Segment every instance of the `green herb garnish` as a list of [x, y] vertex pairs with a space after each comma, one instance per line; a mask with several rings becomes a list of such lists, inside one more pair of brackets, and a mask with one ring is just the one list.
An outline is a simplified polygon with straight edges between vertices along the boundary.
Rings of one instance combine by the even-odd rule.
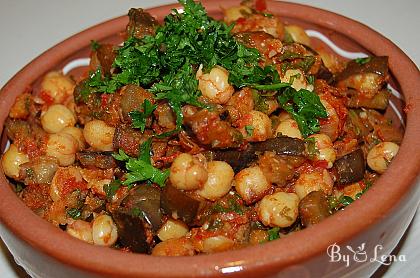
[[256, 49], [248, 48], [236, 41], [230, 32], [234, 26], [228, 26], [223, 22], [214, 20], [208, 16], [202, 5], [191, 0], [179, 0], [183, 7], [183, 14], [174, 9], [171, 14], [165, 17], [165, 24], [157, 29], [154, 36], [146, 36], [140, 40], [134, 37], [128, 38], [118, 52], [114, 65], [118, 72], [110, 77], [102, 78], [100, 69], [90, 75], [90, 77], [85, 83], [84, 95], [94, 92], [110, 93], [127, 84], [135, 84], [148, 89], [156, 95], [158, 99], [166, 99], [177, 116], [177, 130], [181, 129], [182, 119], [181, 108], [183, 104], [202, 106], [197, 99], [200, 95], [194, 69], [201, 64], [205, 73], [217, 64], [229, 70], [229, 82], [239, 88], [253, 84], [270, 84], [279, 82], [279, 77], [274, 65], [262, 68], [258, 65], [260, 58], [260, 54]]
[[103, 189], [106, 194], [107, 199], [109, 200], [113, 198], [113, 197], [116, 193], [120, 187], [121, 185], [121, 181], [117, 180], [114, 180], [110, 182], [112, 183], [106, 184], [103, 187]]
[[248, 136], [252, 136], [253, 135], [254, 127], [251, 125], [246, 125], [245, 127], [245, 131], [246, 131]]
[[72, 218], [76, 220], [79, 219], [80, 219], [81, 215], [81, 211], [79, 209], [75, 208], [71, 208], [67, 210], [67, 215]]
[[344, 195], [337, 199], [336, 197], [332, 196], [328, 199], [330, 210], [332, 212], [342, 209], [354, 202], [356, 200], [360, 198], [372, 185], [373, 184], [369, 181], [365, 181], [366, 187], [360, 192], [355, 195], [355, 199], [349, 196]]
[[93, 51], [95, 51], [99, 49], [101, 45], [95, 40], [91, 40], [90, 47]]
[[138, 207], [134, 207], [131, 211], [131, 215], [135, 217], [142, 217], [144, 216], [144, 212], [139, 208]]
[[25, 185], [22, 183], [17, 182], [16, 184], [15, 182], [15, 192], [18, 193], [22, 191], [24, 189]]
[[354, 202], [353, 198], [349, 196], [341, 196], [339, 199], [339, 203], [343, 206], [345, 207]]
[[272, 241], [280, 238], [279, 233], [280, 229], [279, 227], [275, 227], [268, 230], [269, 241]]
[[169, 175], [169, 170], [167, 169], [162, 171], [154, 167], [151, 163], [150, 146], [151, 148], [151, 138], [140, 145], [139, 155], [138, 158], [133, 158], [129, 156], [120, 148], [118, 154], [113, 154], [113, 157], [117, 160], [126, 162], [125, 165], [127, 172], [125, 175], [125, 180], [121, 182], [123, 185], [130, 186], [137, 182], [144, 181], [152, 182], [157, 184], [162, 187], [165, 185], [165, 182]]
[[325, 108], [322, 104], [318, 95], [313, 92], [303, 89], [297, 91], [291, 87], [287, 87], [278, 97], [279, 102], [280, 106], [290, 114], [294, 119], [297, 123], [302, 134], [305, 138], [314, 133], [319, 132], [320, 128], [318, 118], [326, 118], [328, 115]]
[[360, 65], [363, 65], [371, 61], [372, 58], [370, 57], [365, 57], [363, 58], [357, 58], [353, 60], [355, 62]]
[[142, 111], [135, 110], [128, 113], [132, 121], [132, 127], [134, 128], [138, 128], [143, 132], [144, 132], [147, 118], [152, 114], [155, 109], [156, 109], [157, 105], [154, 105], [147, 99], [143, 101], [142, 107]]
[[306, 146], [306, 150], [309, 158], [312, 159], [316, 158], [316, 155], [319, 154], [319, 151], [317, 147], [316, 146], [316, 142], [315, 138], [311, 137], [312, 138], [306, 138], [305, 140]]
[[311, 75], [307, 75], [309, 76], [306, 76], [306, 79], [309, 84], [313, 85], [315, 81], [315, 76]]
[[[101, 69], [97, 69], [83, 84], [82, 96], [85, 100], [90, 93], [111, 93], [123, 86], [129, 84], [135, 84], [143, 87], [154, 93], [157, 100], [166, 100], [176, 115], [176, 126], [175, 130], [159, 135], [160, 137], [173, 135], [181, 129], [183, 121], [182, 106], [188, 104], [203, 108], [207, 106], [199, 102], [198, 98], [201, 94], [196, 77], [197, 68], [201, 65], [203, 72], [207, 72], [216, 65], [224, 67], [229, 73], [229, 82], [237, 88], [248, 87], [266, 91], [280, 91], [288, 88], [291, 84], [281, 82], [276, 66], [270, 65], [261, 68], [260, 63], [262, 58], [257, 49], [249, 48], [237, 41], [231, 33], [233, 25], [229, 26], [222, 22], [210, 18], [202, 5], [191, 0], [178, 0], [183, 6], [183, 14], [174, 9], [164, 20], [164, 25], [158, 27], [154, 35], [141, 38], [129, 37], [119, 49], [113, 66], [118, 70], [110, 77], [102, 77]], [[319, 124], [316, 117], [323, 117], [326, 113], [324, 108], [316, 102], [316, 95], [306, 91], [293, 97], [289, 94], [282, 98], [284, 107], [296, 119], [304, 137], [319, 130]], [[281, 68], [285, 71], [289, 68], [299, 68], [307, 72], [315, 61], [313, 56], [304, 56], [293, 53], [284, 53], [282, 59], [286, 60], [300, 58], [299, 62], [293, 63], [284, 61]], [[152, 107], [148, 110], [138, 111], [131, 114], [134, 126], [144, 130], [145, 120]], [[309, 103], [309, 108], [305, 107]]]

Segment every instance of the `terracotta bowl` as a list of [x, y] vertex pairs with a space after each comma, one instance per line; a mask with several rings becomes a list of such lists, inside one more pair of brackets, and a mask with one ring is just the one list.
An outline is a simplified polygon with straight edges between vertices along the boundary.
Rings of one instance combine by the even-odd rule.
[[[130, 277], [163, 277], [220, 276], [227, 273], [237, 276], [258, 277], [275, 275], [303, 277], [316, 276], [340, 276], [346, 273], [351, 273], [357, 276], [369, 276], [379, 266], [378, 262], [357, 263], [351, 260], [348, 267], [345, 262], [331, 262], [327, 252], [327, 247], [334, 243], [341, 247], [341, 254], [354, 255], [345, 248], [349, 244], [354, 250], [364, 242], [367, 258], [373, 258], [376, 245], [380, 244], [382, 248], [376, 248], [377, 257], [390, 253], [397, 244], [410, 222], [419, 204], [420, 189], [415, 183], [420, 167], [420, 150], [418, 140], [420, 136], [420, 93], [420, 75], [418, 69], [400, 49], [391, 42], [366, 26], [337, 14], [302, 5], [278, 2], [268, 2], [269, 10], [282, 16], [286, 22], [296, 22], [307, 28], [320, 31], [346, 50], [389, 56], [393, 84], [405, 97], [406, 117], [405, 136], [398, 153], [388, 170], [370, 190], [358, 201], [319, 224], [279, 240], [253, 247], [209, 255], [173, 258], [124, 253], [119, 251], [90, 245], [73, 238], [36, 215], [24, 205], [12, 190], [3, 174], [0, 175], [0, 204], [1, 236], [19, 264], [33, 277], [84, 277], [107, 276]], [[128, 19], [124, 16], [95, 26], [68, 39], [47, 51], [30, 63], [12, 78], [0, 92], [0, 125], [1, 129], [15, 98], [28, 86], [33, 85], [48, 71], [61, 68], [69, 61], [88, 55], [90, 39], [105, 42], [116, 42], [120, 40], [118, 33], [124, 29]], [[239, 0], [222, 1], [203, 1], [210, 15], [216, 18], [221, 18], [220, 6], [226, 7], [239, 4]], [[151, 13], [160, 19], [178, 4], [150, 9]]]

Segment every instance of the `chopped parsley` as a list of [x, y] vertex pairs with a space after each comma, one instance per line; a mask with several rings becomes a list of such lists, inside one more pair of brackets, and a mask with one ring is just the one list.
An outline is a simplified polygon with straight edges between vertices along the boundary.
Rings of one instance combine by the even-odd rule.
[[[238, 88], [249, 87], [265, 91], [278, 91], [281, 95], [287, 93], [285, 97], [281, 96], [283, 108], [291, 114], [298, 123], [304, 137], [320, 130], [317, 117], [326, 117], [325, 109], [319, 103], [316, 94], [306, 91], [299, 91], [295, 97], [291, 95], [290, 83], [282, 83], [275, 65], [260, 66], [261, 56], [257, 49], [249, 48], [237, 41], [231, 32], [233, 26], [210, 18], [202, 5], [191, 0], [178, 0], [183, 6], [183, 13], [174, 9], [164, 20], [164, 25], [158, 27], [154, 36], [148, 35], [140, 39], [132, 36], [127, 39], [119, 49], [113, 66], [118, 70], [112, 75], [103, 77], [100, 68], [90, 74], [89, 78], [83, 82], [82, 96], [85, 101], [90, 93], [113, 93], [121, 87], [128, 84], [134, 84], [147, 89], [154, 94], [157, 100], [166, 100], [176, 116], [176, 129], [157, 136], [163, 137], [171, 135], [181, 130], [183, 121], [182, 105], [188, 104], [204, 108], [208, 107], [197, 99], [201, 95], [196, 77], [196, 71], [201, 64], [203, 72], [207, 72], [217, 65], [221, 66], [229, 72], [229, 83]], [[300, 68], [307, 72], [315, 61], [313, 56], [304, 56], [292, 53], [283, 53], [282, 71], [292, 68]], [[150, 104], [144, 103], [143, 112], [135, 111], [130, 114], [134, 126], [144, 131], [146, 118], [153, 109]], [[288, 61], [295, 58], [299, 58], [299, 62]]]
[[245, 131], [246, 131], [248, 136], [253, 136], [254, 127], [251, 125], [246, 125], [245, 127]]
[[147, 118], [152, 114], [155, 109], [156, 109], [157, 105], [154, 105], [147, 99], [143, 101], [142, 107], [142, 111], [135, 110], [128, 113], [132, 121], [132, 127], [134, 128], [138, 128], [143, 132], [144, 132]]
[[154, 167], [151, 163], [150, 149], [151, 145], [151, 138], [140, 145], [139, 155], [137, 159], [129, 156], [120, 148], [118, 154], [113, 154], [113, 157], [117, 160], [125, 162], [125, 168], [127, 169], [127, 173], [125, 175], [125, 180], [121, 184], [131, 187], [134, 183], [144, 181], [155, 183], [162, 187], [165, 185], [165, 182], [169, 175], [169, 170], [167, 169], [162, 171]]
[[357, 58], [353, 60], [355, 62], [360, 65], [363, 65], [371, 61], [372, 57], [366, 57], [362, 58]]
[[271, 241], [275, 240], [280, 238], [280, 237], [279, 233], [280, 229], [279, 227], [275, 227], [268, 230], [268, 240]]
[[306, 76], [306, 79], [309, 84], [313, 85], [315, 81], [315, 76], [311, 75], [307, 75], [309, 76]]
[[17, 182], [15, 185], [15, 192], [17, 193], [21, 192], [24, 188], [24, 184], [22, 183]]
[[202, 106], [197, 99], [200, 94], [194, 68], [201, 64], [203, 65], [203, 70], [207, 71], [216, 65], [220, 65], [230, 72], [229, 82], [239, 88], [253, 84], [269, 84], [279, 82], [279, 77], [275, 67], [271, 66], [263, 68], [258, 65], [260, 54], [256, 49], [248, 48], [236, 41], [231, 33], [233, 25], [228, 26], [223, 22], [210, 18], [202, 5], [191, 0], [178, 0], [184, 7], [184, 13], [179, 13], [176, 9], [164, 19], [165, 24], [157, 29], [154, 36], [146, 36], [141, 39], [129, 37], [118, 51], [114, 64], [118, 71], [109, 78], [102, 78], [100, 68], [92, 73], [85, 83], [84, 97], [93, 92], [110, 93], [127, 84], [135, 84], [148, 89], [156, 95], [158, 99], [166, 99], [177, 117], [177, 129], [181, 129], [182, 117], [181, 108], [183, 104]]
[[81, 218], [81, 211], [79, 209], [75, 208], [71, 208], [67, 210], [67, 215], [72, 218], [76, 220]]
[[325, 118], [328, 116], [326, 111], [320, 100], [319, 96], [313, 92], [309, 91], [305, 89], [301, 89], [298, 91], [291, 87], [287, 87], [278, 97], [279, 105], [285, 110], [292, 116], [297, 123], [302, 134], [305, 138], [312, 134], [319, 132], [320, 126], [318, 118]]
[[96, 41], [95, 40], [91, 40], [90, 47], [93, 51], [95, 51], [99, 49], [101, 45]]
[[107, 199], [109, 200], [113, 198], [113, 197], [116, 193], [120, 187], [121, 185], [121, 181], [117, 180], [113, 180], [112, 182], [103, 186], [103, 189], [106, 194]]
[[234, 212], [240, 215], [244, 215], [244, 209], [245, 209], [238, 201], [240, 197], [236, 195], [234, 195], [226, 201], [222, 201], [216, 202], [212, 208], [213, 213], [214, 212], [221, 213], [229, 213]]
[[360, 198], [372, 185], [373, 184], [369, 181], [365, 181], [366, 187], [360, 192], [355, 195], [355, 199], [349, 196], [343, 195], [338, 198], [331, 196], [328, 201], [329, 201], [329, 206], [331, 211], [335, 211], [344, 208], [352, 203], [356, 200]]
[[131, 215], [135, 217], [144, 217], [144, 213], [140, 208], [136, 207], [134, 207], [131, 211]]
[[310, 159], [315, 159], [317, 154], [319, 154], [319, 151], [316, 145], [316, 142], [315, 138], [311, 137], [312, 138], [306, 138], [305, 140], [306, 150], [307, 154]]
[[340, 197], [339, 200], [338, 200], [341, 205], [345, 207], [354, 202], [354, 199], [353, 198], [349, 196], [344, 196], [344, 195]]

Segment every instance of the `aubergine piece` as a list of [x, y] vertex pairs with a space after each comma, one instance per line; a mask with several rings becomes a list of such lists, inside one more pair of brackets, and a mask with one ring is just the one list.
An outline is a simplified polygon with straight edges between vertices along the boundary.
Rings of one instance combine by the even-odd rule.
[[217, 150], [206, 152], [205, 155], [209, 160], [225, 161], [232, 167], [235, 173], [239, 172], [242, 169], [246, 167], [253, 161], [257, 159], [257, 154], [252, 150], [252, 146], [248, 146], [248, 148], [242, 151], [236, 150], [238, 149]]
[[33, 159], [29, 162], [20, 165], [19, 178], [23, 180], [25, 184], [50, 184], [59, 166], [58, 160], [55, 158], [47, 156], [41, 156]]
[[95, 53], [100, 65], [102, 72], [102, 74], [106, 75], [110, 75], [112, 70], [114, 61], [117, 55], [117, 53], [114, 48], [115, 47], [111, 44], [102, 44], [97, 48]]
[[118, 125], [115, 130], [113, 141], [113, 145], [114, 149], [120, 149], [124, 150], [124, 152], [130, 156], [137, 157], [139, 150], [139, 146], [150, 138], [151, 134], [148, 130], [143, 133], [139, 130], [133, 128], [129, 125]]
[[191, 225], [195, 220], [200, 208], [200, 202], [190, 197], [183, 192], [177, 189], [169, 184], [167, 184], [164, 188], [162, 192], [161, 199], [161, 207], [164, 213], [175, 218], [178, 218], [184, 221], [186, 224]]
[[129, 18], [129, 22], [126, 28], [126, 32], [128, 36], [133, 37], [140, 39], [148, 35], [154, 35], [156, 30], [158, 26], [158, 23], [155, 18], [140, 8], [136, 9], [131, 7], [128, 14]]
[[358, 149], [350, 153], [335, 161], [334, 165], [332, 170], [336, 178], [336, 182], [341, 185], [349, 184], [357, 182], [363, 179], [365, 173], [366, 165], [363, 152], [361, 149]]
[[368, 96], [373, 97], [383, 86], [388, 77], [388, 57], [384, 56], [380, 56], [378, 57], [367, 57], [360, 61], [353, 60], [348, 63], [346, 68], [340, 73], [336, 76], [337, 86], [339, 87], [352, 88]]
[[[321, 60], [321, 64], [319, 69], [315, 75], [316, 78], [325, 80], [328, 83], [326, 84], [330, 84], [334, 82], [334, 76], [330, 71], [325, 65], [322, 59], [319, 60]], [[306, 45], [302, 44], [308, 52], [315, 56], [320, 56], [319, 53], [310, 47]]]
[[162, 223], [162, 214], [160, 209], [161, 197], [161, 193], [160, 189], [152, 186], [146, 185], [140, 185], [131, 190], [127, 196], [123, 199], [121, 206], [130, 210], [131, 211], [137, 211], [142, 213], [143, 218], [151, 227], [154, 232], [155, 232], [161, 227]]
[[88, 151], [84, 151], [76, 153], [76, 158], [84, 168], [90, 168], [109, 169], [117, 167], [117, 165], [116, 161], [112, 156], [112, 152], [97, 152]]
[[324, 64], [323, 62], [322, 62], [320, 67], [318, 71], [315, 76], [318, 79], [322, 79], [326, 81], [328, 85], [329, 84], [332, 84], [334, 81], [334, 76], [330, 71]]
[[118, 231], [119, 239], [122, 244], [127, 247], [132, 251], [138, 253], [151, 253], [152, 248], [155, 244], [151, 230], [150, 226], [145, 220], [142, 215], [138, 215], [129, 209], [125, 208], [119, 208], [112, 213], [113, 220], [116, 224]]
[[303, 140], [298, 139], [285, 136], [277, 136], [279, 137], [269, 139], [265, 141], [260, 142], [253, 144], [253, 150], [257, 152], [272, 151], [278, 155], [301, 156], [305, 156], [305, 144]]
[[241, 169], [245, 168], [253, 161], [258, 157], [257, 153], [262, 153], [266, 151], [274, 151], [277, 155], [298, 156], [305, 156], [305, 145], [304, 141], [298, 139], [285, 136], [278, 136], [278, 137], [269, 139], [265, 141], [254, 143], [249, 145], [247, 149], [240, 151], [236, 149], [220, 150], [215, 150], [210, 152], [206, 156], [210, 159], [215, 160], [219, 160], [224, 161], [231, 165], [234, 171], [238, 173]]
[[6, 122], [5, 123], [5, 130], [8, 138], [14, 141], [18, 138], [26, 138], [30, 137], [31, 133], [31, 128], [30, 124], [26, 121], [24, 120], [7, 118]]
[[324, 219], [331, 215], [328, 203], [327, 197], [323, 191], [312, 191], [302, 199], [299, 204], [299, 213], [302, 225], [306, 227], [316, 224], [320, 222]]
[[347, 95], [349, 96], [347, 104], [348, 107], [357, 108], [363, 107], [364, 108], [381, 110], [385, 110], [388, 106], [389, 101], [390, 93], [385, 89], [380, 90], [379, 92], [372, 97], [366, 97], [362, 95], [358, 94], [358, 92], [354, 90], [350, 89], [349, 91], [348, 89]]
[[128, 84], [130, 85], [124, 86], [121, 90], [121, 111], [123, 118], [127, 121], [130, 119], [129, 114], [131, 111], [140, 109], [146, 99], [152, 103], [154, 102], [153, 98], [153, 94], [149, 92], [141, 87], [133, 84]]

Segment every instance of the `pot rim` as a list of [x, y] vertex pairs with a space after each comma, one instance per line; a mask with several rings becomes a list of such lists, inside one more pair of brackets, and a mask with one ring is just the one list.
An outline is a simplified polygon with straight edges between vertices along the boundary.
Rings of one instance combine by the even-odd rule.
[[[3, 197], [0, 207], [0, 220], [8, 229], [33, 247], [65, 264], [98, 274], [124, 277], [128, 276], [167, 277], [172, 276], [186, 277], [202, 275], [219, 275], [226, 272], [245, 271], [262, 274], [271, 271], [266, 267], [277, 270], [299, 263], [324, 252], [330, 244], [344, 242], [361, 233], [388, 215], [411, 189], [420, 169], [420, 148], [412, 147], [418, 145], [417, 138], [420, 134], [420, 121], [416, 121], [420, 116], [420, 95], [415, 93], [420, 86], [420, 74], [415, 64], [396, 46], [390, 41], [365, 25], [335, 13], [304, 5], [284, 2], [267, 1], [268, 9], [285, 16], [302, 20], [327, 28], [351, 38], [374, 54], [389, 56], [390, 70], [399, 84], [407, 105], [407, 119], [405, 133], [399, 152], [389, 169], [362, 197], [363, 201], [355, 203], [318, 224], [282, 239], [265, 244], [232, 251], [200, 256], [186, 257], [153, 257], [148, 255], [127, 253], [103, 247], [93, 246], [72, 237], [61, 231], [33, 213], [8, 186], [8, 182], [4, 175], [0, 175], [0, 193]], [[18, 90], [22, 91], [22, 84], [30, 84], [63, 59], [63, 55], [70, 55], [88, 44], [93, 39], [100, 40], [123, 29], [127, 21], [125, 15], [97, 25], [75, 35], [48, 50], [32, 61], [14, 76], [2, 89], [0, 95], [0, 105], [5, 105], [8, 92]], [[171, 4], [146, 10], [159, 17], [166, 15], [170, 9], [179, 7], [179, 4]], [[209, 0], [202, 0], [209, 13], [214, 12], [220, 8], [217, 2]], [[239, 0], [228, 0], [223, 2], [224, 7], [238, 4]], [[8, 112], [0, 118], [1, 128]]]

